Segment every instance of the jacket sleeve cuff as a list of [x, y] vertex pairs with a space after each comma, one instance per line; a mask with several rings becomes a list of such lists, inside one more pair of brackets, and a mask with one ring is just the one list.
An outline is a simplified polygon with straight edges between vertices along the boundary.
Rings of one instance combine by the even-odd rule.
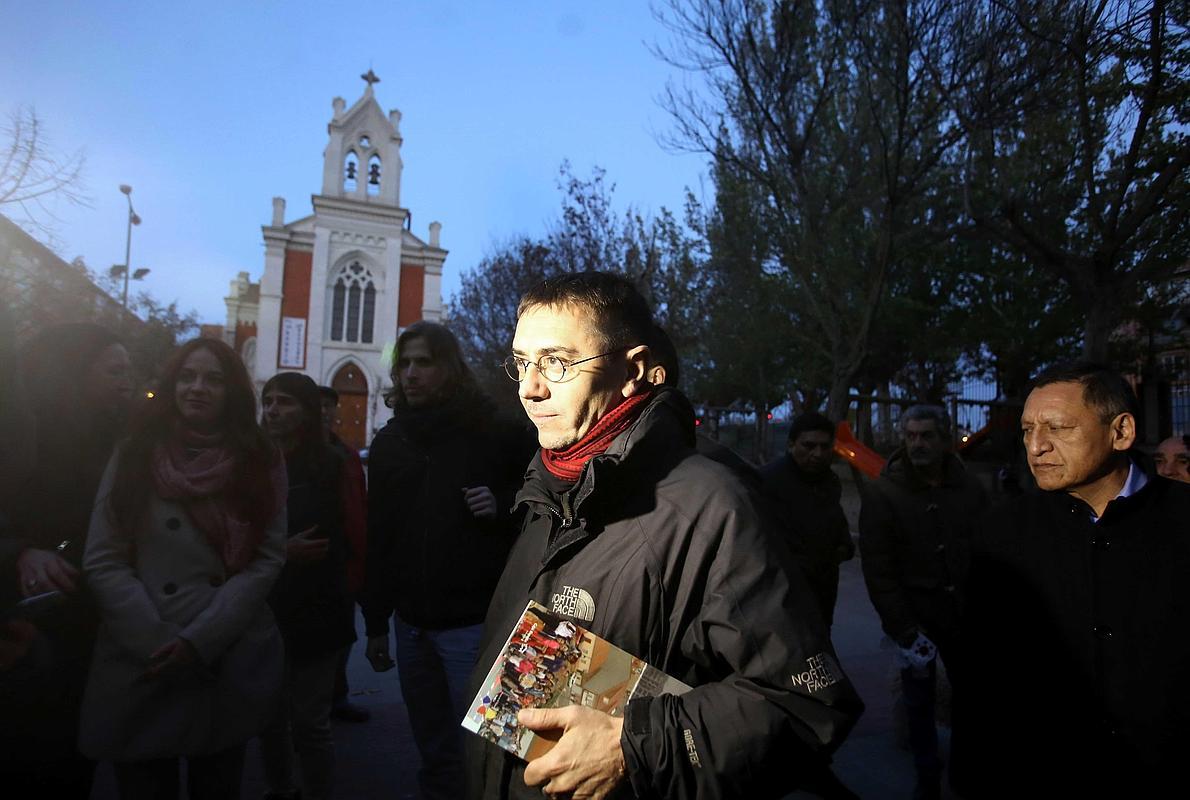
[[625, 710], [621, 744], [624, 760], [626, 779], [631, 784], [634, 794], [639, 797], [646, 797], [653, 793], [644, 751], [645, 743], [651, 733], [652, 726], [651, 715], [651, 705], [653, 698], [639, 698], [630, 701]]

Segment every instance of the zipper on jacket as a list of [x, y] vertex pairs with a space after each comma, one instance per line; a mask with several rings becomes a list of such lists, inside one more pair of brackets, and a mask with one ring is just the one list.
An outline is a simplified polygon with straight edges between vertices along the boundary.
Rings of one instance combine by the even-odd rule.
[[562, 514], [561, 513], [562, 524], [562, 529], [564, 530], [570, 527], [574, 521], [574, 516], [569, 497], [568, 491], [561, 494]]

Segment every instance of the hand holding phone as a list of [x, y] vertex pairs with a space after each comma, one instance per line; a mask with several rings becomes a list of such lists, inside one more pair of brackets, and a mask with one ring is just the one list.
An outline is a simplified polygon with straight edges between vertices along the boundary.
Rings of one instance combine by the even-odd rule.
[[27, 597], [55, 590], [74, 594], [77, 588], [76, 582], [79, 577], [79, 570], [57, 553], [30, 547], [24, 549], [18, 557], [17, 562], [21, 593]]
[[29, 622], [34, 622], [42, 618], [52, 611], [66, 604], [70, 600], [64, 592], [54, 590], [26, 597], [0, 614], [0, 620], [7, 621], [13, 620]]

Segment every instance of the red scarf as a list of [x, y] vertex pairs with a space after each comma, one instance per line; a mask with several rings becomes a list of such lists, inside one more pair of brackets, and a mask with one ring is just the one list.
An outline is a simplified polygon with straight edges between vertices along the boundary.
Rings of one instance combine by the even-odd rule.
[[652, 389], [627, 398], [597, 421], [593, 427], [578, 441], [561, 450], [541, 450], [543, 464], [550, 473], [561, 480], [572, 482], [577, 481], [586, 463], [595, 456], [604, 453], [615, 438], [626, 430], [639, 416], [652, 394]]

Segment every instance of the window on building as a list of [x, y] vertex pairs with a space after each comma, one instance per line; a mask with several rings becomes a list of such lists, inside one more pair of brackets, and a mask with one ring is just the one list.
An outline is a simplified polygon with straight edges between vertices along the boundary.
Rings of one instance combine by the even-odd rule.
[[368, 195], [374, 196], [379, 194], [381, 173], [381, 161], [378, 155], [374, 155], [369, 159], [368, 168], [368, 174], [367, 191]]
[[359, 142], [361, 147], [366, 148], [370, 147], [371, 145], [369, 136], [365, 135], [361, 135]]
[[331, 289], [331, 314], [330, 339], [336, 341], [370, 343], [374, 341], [373, 332], [376, 292], [372, 273], [358, 261], [353, 261], [342, 269]]
[[345, 192], [354, 192], [357, 187], [359, 164], [358, 157], [354, 151], [349, 151], [345, 159], [344, 165], [343, 188]]
[[361, 322], [361, 342], [370, 344], [373, 340], [373, 330], [375, 299], [376, 292], [372, 283], [368, 283], [364, 290], [363, 316]]

